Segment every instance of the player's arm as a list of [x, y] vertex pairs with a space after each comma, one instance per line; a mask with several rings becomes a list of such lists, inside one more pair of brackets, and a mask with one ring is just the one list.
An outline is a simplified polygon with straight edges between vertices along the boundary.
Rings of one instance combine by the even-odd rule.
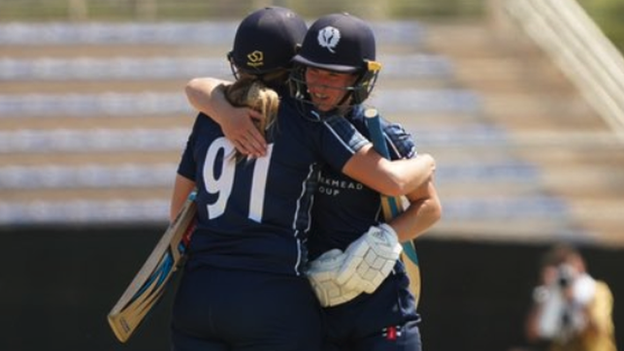
[[400, 242], [404, 242], [415, 239], [438, 222], [442, 214], [442, 206], [432, 179], [430, 179], [416, 190], [406, 195], [410, 203], [408, 208], [401, 214], [393, 219], [389, 224], [396, 232]]
[[185, 92], [188, 100], [193, 107], [207, 115], [220, 125], [226, 138], [231, 141], [240, 152], [246, 155], [252, 155], [257, 157], [265, 155], [266, 151], [266, 142], [263, 136], [257, 128], [253, 125], [252, 119], [259, 119], [263, 118], [262, 114], [259, 112], [247, 107], [234, 107], [227, 102], [224, 93], [225, 86], [232, 83], [227, 81], [214, 78], [203, 77], [193, 79], [188, 82], [185, 88]]
[[432, 176], [435, 169], [435, 160], [431, 155], [425, 154], [420, 155], [414, 158], [391, 161], [384, 158], [377, 153], [371, 144], [367, 144], [356, 152], [347, 162], [342, 169], [342, 172], [350, 177], [383, 194], [390, 196], [402, 196], [414, 191], [427, 182]]
[[[335, 278], [335, 283], [345, 291], [357, 291], [369, 293], [373, 293], [391, 272], [402, 251], [402, 246], [399, 242], [408, 242], [425, 231], [438, 221], [441, 215], [441, 207], [431, 176], [427, 181], [414, 191], [406, 195], [411, 204], [405, 212], [399, 213], [388, 223], [370, 227], [369, 230], [348, 246], [344, 252], [343, 263], [337, 272]], [[341, 300], [327, 299], [328, 305], [339, 304]], [[316, 282], [315, 291], [321, 291], [321, 284]], [[331, 261], [337, 261], [340, 256], [334, 256]], [[323, 263], [317, 263], [319, 267]]]
[[170, 221], [173, 221], [181, 209], [188, 197], [191, 192], [195, 187], [195, 182], [177, 173], [176, 177], [170, 205]]

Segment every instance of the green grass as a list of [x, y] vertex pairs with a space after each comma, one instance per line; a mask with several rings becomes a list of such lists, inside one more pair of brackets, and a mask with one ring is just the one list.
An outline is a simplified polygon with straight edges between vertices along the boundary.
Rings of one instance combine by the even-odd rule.
[[[0, 5], [0, 21], [62, 21], [79, 19], [72, 15], [70, 4], [85, 4], [84, 20], [99, 21], [130, 21], [142, 20], [191, 21], [217, 19], [240, 18], [262, 4], [274, 3], [291, 8], [306, 18], [315, 18], [325, 14], [345, 11], [368, 18], [456, 17], [461, 16], [473, 16], [482, 14], [484, 1], [478, 0], [391, 0], [384, 2], [360, 0], [326, 0], [313, 2], [296, 0], [268, 1], [200, 0], [1, 0]], [[151, 5], [147, 11], [141, 11], [141, 4]]]
[[620, 0], [579, 0], [579, 4], [585, 8], [588, 13], [596, 22], [605, 34], [614, 44], [619, 50], [624, 52], [624, 21], [622, 20], [624, 17], [624, 3]]
[[[381, 3], [377, 0], [332, 0], [312, 1], [290, 0], [272, 1], [244, 0], [1, 0], [0, 5], [0, 22], [23, 21], [35, 22], [40, 21], [77, 21], [81, 20], [96, 21], [199, 21], [219, 19], [239, 19], [262, 4], [277, 4], [291, 8], [307, 18], [315, 18], [328, 13], [346, 11], [370, 19], [407, 19], [411, 18], [428, 19], [471, 18], [482, 16], [485, 12], [484, 6], [486, 2], [482, 0], [391, 0]], [[624, 50], [624, 3], [620, 0], [579, 0], [605, 33], [620, 50]], [[86, 11], [71, 11], [70, 4], [82, 2], [86, 5]], [[151, 8], [141, 8], [140, 3], [153, 4]]]

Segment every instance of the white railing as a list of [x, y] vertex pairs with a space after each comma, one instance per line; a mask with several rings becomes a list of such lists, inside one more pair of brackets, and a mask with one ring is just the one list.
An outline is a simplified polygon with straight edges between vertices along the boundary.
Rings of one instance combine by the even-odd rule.
[[[0, 94], [0, 119], [17, 117], [24, 118], [32, 117], [41, 118], [47, 117], [54, 118], [59, 116], [89, 118], [96, 118], [100, 116], [134, 116], [141, 117], [147, 115], [161, 116], [182, 115], [192, 115], [193, 111], [182, 93], [172, 92], [148, 92], [137, 93], [111, 93], [77, 94], [28, 94], [22, 95]], [[370, 104], [375, 105], [386, 114], [399, 113], [424, 113], [428, 112], [447, 113], [461, 113], [466, 114], [475, 113], [481, 109], [482, 103], [478, 95], [468, 89], [400, 89], [379, 89], [370, 100]]]
[[[18, 45], [22, 46], [33, 45], [142, 45], [150, 44], [161, 45], [205, 45], [230, 47], [238, 24], [238, 20], [207, 20], [199, 22], [166, 22], [146, 23], [125, 22], [119, 23], [97, 22], [76, 23], [70, 22], [16, 22], [0, 23], [0, 45]], [[392, 20], [370, 22], [378, 42], [383, 44], [421, 45], [426, 34], [423, 26], [419, 20]]]
[[[14, 165], [0, 166], [0, 190], [57, 189], [73, 189], [86, 188], [95, 189], [118, 188], [129, 188], [172, 187], [178, 164], [174, 162], [163, 163], [147, 164], [125, 163], [106, 165], [91, 163], [76, 165], [48, 164], [40, 165]], [[479, 183], [487, 179], [489, 183], [534, 184], [539, 181], [538, 176], [538, 171], [533, 165], [513, 160], [498, 161], [466, 162], [462, 164], [449, 165], [436, 171], [436, 181], [442, 185], [460, 182], [469, 183]]]
[[[53, 224], [71, 223], [76, 224], [102, 224], [149, 223], [164, 222], [168, 216], [169, 200], [155, 197], [150, 199], [127, 199], [75, 200], [38, 200], [29, 202], [0, 200], [0, 226], [12, 225]], [[553, 221], [561, 228], [570, 221], [570, 214], [567, 205], [559, 199], [553, 197], [538, 195], [503, 196], [490, 198], [454, 198], [445, 200], [445, 217], [448, 223], [460, 223], [464, 220], [486, 221], [494, 219], [504, 220], [508, 223], [527, 223]], [[499, 231], [497, 235], [503, 234]], [[514, 230], [519, 228], [510, 228]]]
[[[162, 129], [140, 128], [116, 129], [93, 128], [88, 130], [56, 129], [44, 130], [34, 129], [0, 130], [0, 155], [39, 153], [40, 154], [69, 153], [97, 153], [120, 152], [148, 152], [177, 151], [182, 150], [188, 137], [189, 129], [180, 127]], [[416, 135], [419, 143], [433, 147], [446, 147], [479, 146], [499, 147], [509, 144], [509, 137], [504, 130], [485, 125], [460, 126], [455, 128], [429, 128], [415, 123], [411, 125], [404, 124], [407, 130]]]
[[612, 129], [620, 140], [624, 142], [624, 59], [622, 55], [575, 0], [504, 0], [505, 11], [514, 18], [537, 44], [552, 57], [562, 70], [577, 87], [585, 98]]
[[[175, 56], [133, 57], [121, 56], [104, 58], [83, 56], [79, 57], [63, 58], [39, 57], [32, 59], [17, 57], [13, 58], [0, 56], [0, 80], [31, 81], [94, 81], [103, 82], [113, 80], [119, 80], [152, 81], [164, 79], [178, 79], [187, 80], [195, 76], [207, 73], [217, 76], [231, 77], [231, 70], [225, 55], [206, 57], [183, 57]], [[398, 54], [385, 55], [381, 54], [378, 59], [384, 64], [381, 79], [445, 79], [454, 75], [454, 67], [448, 58], [440, 55], [424, 54]]]

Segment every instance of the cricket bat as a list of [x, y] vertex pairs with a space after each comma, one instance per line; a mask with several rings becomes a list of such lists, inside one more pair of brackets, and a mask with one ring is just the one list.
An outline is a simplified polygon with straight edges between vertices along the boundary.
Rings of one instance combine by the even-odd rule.
[[143, 265], [107, 316], [110, 327], [119, 341], [126, 342], [144, 319], [147, 314], [162, 297], [166, 287], [173, 274], [182, 264], [188, 242], [195, 225], [196, 205], [195, 200], [196, 188], [189, 195], [175, 219], [171, 223]]
[[[410, 289], [414, 296], [416, 305], [418, 305], [421, 288], [421, 280], [418, 257], [416, 251], [414, 241], [402, 242], [403, 250], [401, 254], [401, 259], [404, 263], [410, 282]], [[377, 110], [373, 108], [367, 108], [364, 113], [367, 123], [367, 128], [376, 151], [382, 156], [389, 159], [389, 152], [382, 129], [379, 115]], [[382, 211], [386, 222], [390, 222], [395, 217], [404, 211], [402, 198], [398, 197], [390, 197], [382, 194], [381, 199]]]

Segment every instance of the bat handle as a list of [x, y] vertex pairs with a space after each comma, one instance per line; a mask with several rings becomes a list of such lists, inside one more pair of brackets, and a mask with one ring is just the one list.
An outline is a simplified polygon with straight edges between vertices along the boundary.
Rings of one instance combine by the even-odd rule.
[[369, 132], [371, 140], [376, 151], [382, 156], [387, 159], [389, 159], [389, 153], [382, 130], [379, 114], [377, 109], [373, 108], [365, 108], [364, 115], [367, 121], [367, 128]]
[[372, 107], [367, 107], [364, 112], [364, 116], [367, 118], [375, 118], [379, 117], [378, 111], [377, 109]]

